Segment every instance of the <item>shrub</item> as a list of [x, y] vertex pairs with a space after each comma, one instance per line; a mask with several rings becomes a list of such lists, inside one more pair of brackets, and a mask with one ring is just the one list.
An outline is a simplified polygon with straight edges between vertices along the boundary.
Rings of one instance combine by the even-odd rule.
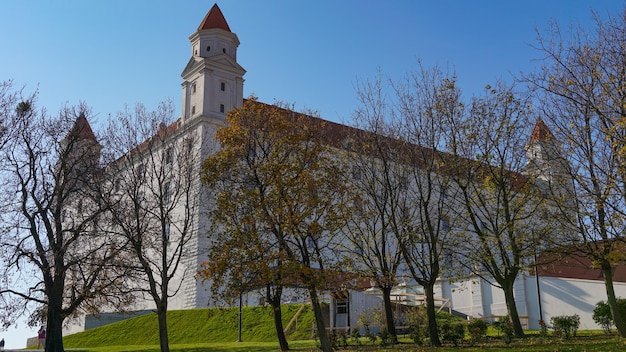
[[361, 335], [358, 328], [357, 328], [350, 330], [350, 335], [355, 344], [359, 346], [361, 345], [361, 340], [360, 342]]
[[469, 322], [467, 327], [470, 337], [472, 343], [480, 342], [484, 340], [487, 336], [488, 324], [481, 319], [473, 319], [469, 321]]
[[540, 332], [540, 336], [543, 338], [547, 337], [548, 331], [547, 325], [546, 325], [544, 320], [539, 320]]
[[451, 342], [454, 346], [458, 346], [458, 345], [464, 338], [465, 332], [465, 328], [464, 323], [455, 323], [445, 322], [441, 324], [440, 330], [441, 334], [441, 338], [443, 342]]
[[565, 315], [552, 317], [550, 321], [552, 325], [556, 336], [568, 339], [573, 336], [575, 337], [580, 324], [580, 317], [576, 314], [568, 316]]
[[500, 318], [499, 316], [498, 321], [494, 322], [493, 326], [502, 334], [502, 338], [506, 345], [511, 343], [513, 339], [514, 333], [512, 324], [511, 320], [509, 316], [505, 316]]
[[421, 346], [423, 345], [423, 340], [422, 329], [419, 325], [415, 325], [411, 324], [410, 326], [409, 324], [409, 336], [416, 345]]
[[[612, 314], [609, 306], [607, 302], [601, 301], [596, 304], [593, 313], [593, 318], [596, 323], [602, 327], [605, 333], [610, 333], [611, 328], [614, 324]], [[626, 299], [617, 298], [618, 309], [622, 318], [622, 319], [626, 320]]]
[[390, 332], [389, 332], [387, 328], [383, 327], [380, 331], [379, 333], [381, 341], [381, 345], [384, 346], [388, 345], [392, 343], [392, 336]]
[[339, 331], [332, 329], [334, 330], [330, 330], [329, 337], [331, 344], [333, 348], [346, 348], [347, 346], [347, 335], [345, 331]]

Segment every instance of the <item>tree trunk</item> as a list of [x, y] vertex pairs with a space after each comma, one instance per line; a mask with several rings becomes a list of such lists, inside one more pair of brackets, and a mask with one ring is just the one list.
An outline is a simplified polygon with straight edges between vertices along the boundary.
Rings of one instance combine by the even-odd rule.
[[504, 292], [506, 304], [508, 309], [509, 317], [510, 317], [515, 337], [518, 338], [523, 338], [525, 334], [520, 321], [519, 315], [516, 304], [514, 294], [514, 287], [515, 279], [511, 280], [507, 279], [501, 285]]
[[392, 287], [385, 287], [381, 288], [384, 304], [385, 322], [386, 328], [388, 332], [391, 336], [390, 340], [388, 342], [392, 344], [397, 344], [397, 334], [393, 312], [393, 308], [391, 304], [391, 299], [390, 295]]
[[621, 315], [618, 307], [613, 284], [613, 272], [610, 263], [604, 260], [601, 265], [604, 278], [606, 292], [607, 294], [607, 302], [610, 308], [611, 314], [612, 315], [614, 324], [621, 338], [626, 337], [626, 323]]
[[158, 306], [157, 310], [159, 331], [160, 349], [161, 352], [169, 352], [169, 341], [168, 337], [167, 316], [167, 307]]
[[63, 352], [64, 350], [63, 340], [62, 333], [62, 328], [64, 319], [60, 312], [60, 302], [58, 305], [53, 303], [49, 299], [49, 303], [47, 313], [46, 336], [44, 344], [44, 350], [47, 352]]
[[431, 346], [437, 347], [441, 347], [441, 342], [438, 333], [438, 329], [436, 319], [435, 305], [434, 296], [434, 282], [424, 285], [425, 294], [426, 298], [426, 310], [427, 314], [429, 335]]
[[316, 326], [319, 340], [320, 340], [321, 350], [325, 352], [332, 352], [333, 350], [331, 343], [329, 339], [328, 334], [325, 327], [323, 315], [317, 292], [315, 287], [309, 287], [309, 293], [316, 322]]
[[273, 315], [275, 328], [277, 336], [281, 351], [285, 351], [289, 350], [289, 346], [285, 335], [282, 320], [282, 313], [280, 301], [280, 297], [272, 299], [270, 301], [273, 311]]

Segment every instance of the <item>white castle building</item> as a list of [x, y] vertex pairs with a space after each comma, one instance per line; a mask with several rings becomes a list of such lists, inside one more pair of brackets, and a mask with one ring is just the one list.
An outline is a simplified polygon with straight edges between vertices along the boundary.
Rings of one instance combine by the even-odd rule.
[[[232, 32], [219, 7], [214, 5], [190, 37], [190, 58], [182, 72], [182, 110], [180, 118], [165, 130], [173, 138], [182, 140], [189, 135], [199, 136], [192, 146], [200, 153], [197, 165], [199, 171], [202, 161], [215, 147], [214, 133], [219, 127], [224, 125], [227, 112], [243, 105], [243, 89], [245, 69], [237, 63], [237, 49], [240, 43], [236, 34]], [[591, 318], [593, 308], [598, 301], [607, 299], [601, 277], [590, 274], [591, 268], [561, 274], [557, 271], [539, 270], [539, 281], [534, 274], [526, 273], [520, 276], [515, 287], [515, 293], [520, 315], [524, 317], [529, 328], [537, 328], [540, 315], [548, 322], [551, 316], [580, 314], [582, 329], [599, 329]], [[207, 285], [193, 276], [208, 258], [203, 250], [210, 244], [207, 235], [208, 227], [207, 203], [199, 201], [194, 212], [193, 219], [195, 235], [186, 245], [189, 255], [186, 259], [177, 283], [181, 290], [169, 301], [169, 310], [207, 307], [212, 297]], [[483, 280], [476, 278], [454, 283], [443, 280], [437, 285], [436, 294], [441, 301], [446, 303], [446, 308], [477, 318], [506, 315], [506, 304], [501, 290], [490, 285]], [[364, 296], [359, 292], [351, 292], [340, 301], [334, 301], [331, 305], [331, 327], [354, 326], [358, 315], [368, 306], [379, 302], [375, 295]], [[530, 139], [528, 151], [538, 162], [530, 172], [550, 175], [555, 172], [554, 167], [545, 161], [551, 160], [552, 147], [547, 143], [552, 137], [548, 127], [539, 120]], [[615, 288], [618, 296], [626, 297], [626, 275], [615, 276]], [[396, 289], [397, 298], [404, 294], [419, 295], [422, 290], [409, 284]], [[69, 333], [84, 330], [84, 323], [80, 322], [65, 332]], [[143, 304], [137, 305], [137, 310], [152, 309], [149, 299]], [[251, 298], [247, 303], [251, 305], [259, 304], [258, 299]], [[346, 126], [330, 123], [331, 127], [340, 129]], [[80, 120], [79, 124], [86, 124], [86, 129], [90, 130], [86, 120]], [[201, 189], [200, 180], [196, 179], [197, 187]]]

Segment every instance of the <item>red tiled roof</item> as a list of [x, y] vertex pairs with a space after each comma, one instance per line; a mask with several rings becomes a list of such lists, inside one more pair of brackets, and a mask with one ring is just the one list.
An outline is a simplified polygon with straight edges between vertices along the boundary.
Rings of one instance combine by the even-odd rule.
[[[445, 165], [437, 168], [438, 172], [442, 174], [457, 175], [465, 174], [467, 169], [470, 168], [478, 172], [478, 177], [485, 177], [491, 172], [499, 172], [490, 166], [477, 161], [468, 159], [428, 148], [423, 146], [411, 144], [404, 141], [384, 136], [368, 131], [311, 116], [312, 118], [320, 121], [324, 141], [329, 145], [340, 149], [347, 148], [342, 144], [349, 139], [360, 140], [365, 140], [373, 138], [380, 138], [393, 149], [400, 151], [406, 148], [416, 152], [417, 157], [409, 161], [410, 157], [399, 153], [398, 157], [407, 162], [413, 163], [418, 166], [425, 164], [433, 158]], [[511, 185], [513, 190], [518, 191], [522, 190], [528, 183], [528, 178], [522, 174], [514, 171], [504, 170], [508, 175], [512, 181]], [[244, 99], [244, 103], [256, 104], [260, 106], [271, 106], [271, 104], [264, 103], [249, 99]], [[281, 107], [281, 109], [292, 113], [301, 114]], [[365, 152], [362, 148], [360, 152]]]
[[74, 124], [71, 130], [69, 131], [68, 136], [77, 137], [80, 139], [88, 139], [97, 140], [84, 114], [81, 113]]
[[222, 13], [217, 4], [214, 4], [213, 6], [207, 14], [202, 22], [198, 28], [198, 32], [205, 29], [210, 29], [217, 28], [222, 29], [226, 31], [231, 32], [231, 31]]
[[530, 139], [530, 143], [536, 142], [539, 141], [546, 141], [554, 138], [554, 137], [550, 130], [544, 122], [540, 119], [538, 119], [536, 124], [532, 132]]
[[[547, 277], [566, 278], [583, 280], [604, 281], [604, 276], [600, 268], [594, 264], [592, 260], [582, 252], [578, 251], [568, 254], [543, 254], [539, 261], [545, 263], [538, 266], [538, 276]], [[613, 265], [613, 282], [626, 282], [626, 265], [622, 262]]]

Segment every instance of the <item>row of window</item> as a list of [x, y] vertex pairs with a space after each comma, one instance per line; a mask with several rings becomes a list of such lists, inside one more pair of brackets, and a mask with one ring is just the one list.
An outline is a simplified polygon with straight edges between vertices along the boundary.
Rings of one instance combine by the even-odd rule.
[[[197, 89], [196, 83], [194, 81], [191, 86], [191, 93], [194, 94], [196, 93]], [[226, 91], [226, 83], [224, 82], [220, 82], [220, 91]], [[225, 113], [225, 106], [224, 104], [220, 104], [219, 109], [220, 113]], [[191, 107], [191, 114], [194, 115], [196, 114], [196, 109], [195, 105]]]
[[[191, 84], [191, 93], [194, 94], [197, 92], [197, 86], [195, 82]], [[226, 91], [226, 83], [224, 82], [220, 82], [220, 91]]]
[[[225, 113], [225, 106], [224, 104], [220, 104], [220, 105], [219, 109], [220, 113]], [[196, 114], [196, 109], [195, 105], [193, 106], [192, 106], [191, 110], [191, 114], [194, 115]]]

